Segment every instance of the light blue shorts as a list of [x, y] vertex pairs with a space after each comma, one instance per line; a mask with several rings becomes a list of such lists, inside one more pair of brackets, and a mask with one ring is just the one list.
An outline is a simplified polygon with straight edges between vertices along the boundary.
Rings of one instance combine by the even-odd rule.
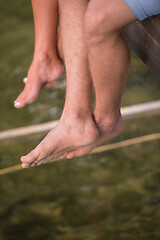
[[133, 13], [139, 20], [144, 20], [142, 19], [147, 18], [153, 15], [155, 15], [160, 14], [160, 0], [124, 0], [125, 2], [126, 3]]

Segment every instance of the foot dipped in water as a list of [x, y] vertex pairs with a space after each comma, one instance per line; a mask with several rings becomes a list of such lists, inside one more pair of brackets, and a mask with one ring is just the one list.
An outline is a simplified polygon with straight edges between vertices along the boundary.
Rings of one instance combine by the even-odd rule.
[[98, 130], [92, 117], [93, 116], [89, 116], [84, 118], [83, 119], [78, 117], [77, 118], [71, 117], [70, 119], [67, 115], [67, 117], [62, 117], [57, 126], [50, 131], [49, 133], [36, 148], [27, 155], [22, 157], [21, 158], [22, 163], [22, 167], [25, 168], [31, 167], [36, 165], [40, 165], [44, 163], [46, 163], [54, 159], [63, 155], [64, 153], [73, 151], [76, 148], [82, 147], [94, 143], [97, 139], [99, 135]]
[[14, 106], [17, 108], [21, 108], [25, 106], [27, 104], [29, 104], [36, 100], [37, 97], [41, 88], [48, 88], [52, 87], [58, 78], [63, 74], [64, 68], [62, 63], [59, 59], [54, 57], [54, 58], [47, 56], [49, 55], [45, 55], [40, 57], [34, 58], [28, 72], [28, 77], [23, 80], [25, 84], [24, 90], [22, 91], [16, 100], [15, 99]]
[[100, 145], [106, 141], [112, 139], [120, 134], [123, 128], [123, 120], [121, 115], [120, 114], [117, 120], [118, 121], [110, 121], [108, 118], [108, 117], [98, 120], [100, 119], [96, 119], [97, 128], [99, 129], [99, 137], [95, 143], [91, 144], [91, 145], [76, 149], [73, 151], [67, 152], [60, 157], [61, 158], [66, 158], [70, 159], [74, 157], [79, 157], [85, 155], [95, 148], [96, 147]]

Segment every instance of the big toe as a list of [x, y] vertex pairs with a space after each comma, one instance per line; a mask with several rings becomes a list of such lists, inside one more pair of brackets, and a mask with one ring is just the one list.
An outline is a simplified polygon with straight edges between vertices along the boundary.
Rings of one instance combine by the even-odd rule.
[[26, 156], [22, 156], [21, 159], [22, 165], [24, 166], [28, 166], [28, 167], [37, 159], [39, 155], [38, 150], [37, 152], [35, 148], [34, 150], [33, 150], [28, 154]]
[[24, 89], [20, 94], [16, 100], [14, 102], [14, 106], [17, 108], [21, 108], [25, 106], [27, 104], [29, 104], [36, 100], [37, 97], [39, 92], [40, 88], [39, 84], [35, 83], [34, 84], [28, 83], [27, 83], [24, 88]]
[[29, 164], [23, 163], [22, 164], [22, 168], [29, 168]]

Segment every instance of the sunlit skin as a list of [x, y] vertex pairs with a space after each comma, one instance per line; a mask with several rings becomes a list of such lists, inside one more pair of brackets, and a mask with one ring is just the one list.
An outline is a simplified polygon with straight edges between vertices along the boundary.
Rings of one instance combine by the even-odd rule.
[[64, 109], [58, 125], [54, 128], [38, 146], [30, 153], [25, 157], [21, 158], [23, 167], [27, 167], [42, 164], [62, 155], [67, 151], [71, 151], [81, 146], [85, 146], [95, 142], [99, 135], [98, 130], [92, 116], [91, 107], [91, 100], [92, 84], [89, 70], [87, 52], [84, 42], [83, 28], [84, 22], [84, 17], [87, 6], [86, 0], [80, 1], [72, 1], [74, 0], [66, 1], [62, 0], [60, 3], [61, 29], [62, 35], [62, 42], [66, 72], [66, 79], [67, 83], [66, 94], [66, 99]]
[[[62, 30], [62, 42], [64, 53], [64, 57], [67, 75], [67, 81], [66, 100], [63, 113], [59, 123], [33, 151], [26, 156], [21, 158], [23, 168], [31, 166], [39, 165], [47, 162], [56, 157], [64, 157], [71, 158], [75, 156], [81, 156], [92, 150], [96, 146], [118, 135], [123, 130], [123, 121], [120, 112], [120, 106], [122, 94], [124, 88], [129, 65], [129, 52], [121, 33], [122, 28], [128, 24], [136, 20], [136, 18], [122, 0], [115, 0], [111, 1], [107, 0], [91, 0], [89, 3], [84, 0], [76, 2], [72, 0], [67, 1], [60, 0], [60, 10]], [[94, 112], [92, 117], [91, 110], [91, 94], [92, 84], [90, 74], [91, 73], [95, 91], [96, 101]]]
[[34, 18], [35, 32], [35, 47], [33, 59], [26, 78], [24, 78], [25, 87], [16, 100], [15, 99], [14, 106], [17, 108], [21, 108], [28, 104], [33, 102], [38, 96], [39, 92], [41, 88], [47, 88], [52, 87], [58, 78], [62, 75], [64, 71], [64, 67], [62, 62], [60, 58], [63, 58], [63, 54], [61, 40], [61, 36], [59, 36], [58, 47], [57, 51], [57, 37], [58, 15], [58, 0], [32, 0], [32, 5]]
[[78, 156], [82, 156], [91, 151], [91, 150], [105, 141], [116, 137], [123, 130], [123, 122], [120, 110], [121, 99], [129, 67], [130, 55], [128, 48], [121, 34], [123, 27], [136, 20], [136, 18], [123, 0], [90, 0], [85, 17], [85, 41], [87, 46], [90, 70], [92, 76], [96, 99], [96, 103], [93, 116], [94, 115], [99, 131], [99, 139], [92, 145], [78, 149], [72, 152], [64, 154], [62, 157], [72, 158]]

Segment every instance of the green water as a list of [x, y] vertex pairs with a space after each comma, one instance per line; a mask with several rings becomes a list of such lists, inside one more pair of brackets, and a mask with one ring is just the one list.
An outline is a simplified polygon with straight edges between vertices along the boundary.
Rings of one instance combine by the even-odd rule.
[[[160, 162], [159, 140], [154, 141], [94, 155], [71, 160], [66, 160], [5, 175], [0, 177], [0, 240], [17, 240], [21, 239], [30, 240], [63, 240], [142, 240], [160, 240]], [[30, 2], [26, 0], [0, 0], [0, 83], [0, 108], [1, 112], [0, 119], [0, 131], [33, 124], [54, 120], [59, 118], [63, 109], [65, 89], [65, 80], [61, 79], [52, 89], [42, 91], [37, 101], [21, 110], [13, 109], [13, 102], [23, 87], [22, 79], [25, 77], [32, 58], [34, 37], [33, 24]], [[132, 55], [131, 69], [123, 99], [123, 105], [129, 105], [158, 99], [160, 95], [160, 83], [136, 56]], [[0, 169], [20, 163], [20, 156], [30, 151], [44, 136], [37, 136], [0, 144]], [[118, 137], [110, 142], [118, 141], [160, 131], [158, 115], [134, 120], [126, 121], [123, 133]]]

